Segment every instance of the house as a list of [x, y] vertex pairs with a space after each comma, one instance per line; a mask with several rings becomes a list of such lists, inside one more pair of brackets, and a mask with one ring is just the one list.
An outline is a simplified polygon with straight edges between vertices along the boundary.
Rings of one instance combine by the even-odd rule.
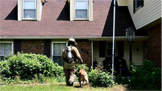
[[161, 11], [161, 0], [118, 0], [118, 5], [121, 6], [127, 6], [131, 15], [133, 22], [137, 31], [147, 31], [149, 35], [149, 39], [147, 40], [145, 44], [145, 48], [144, 50], [146, 51], [145, 58], [156, 62], [159, 65], [161, 65], [161, 16], [162, 18]]
[[[59, 65], [63, 65], [61, 58], [61, 53], [63, 48], [64, 48], [68, 38], [72, 37], [75, 38], [78, 44], [77, 46], [85, 63], [89, 66], [93, 66], [93, 61], [95, 60], [100, 63], [107, 57], [111, 57], [112, 45], [112, 31], [113, 21], [112, 23], [113, 17], [113, 0], [49, 0], [43, 6], [41, 0], [10, 0], [12, 1], [5, 0], [1, 0], [0, 3], [1, 3], [0, 10], [2, 10], [0, 14], [0, 57], [2, 58], [9, 55], [9, 52], [13, 54], [19, 52], [30, 53], [43, 54], [53, 59], [53, 61], [59, 63]], [[129, 43], [127, 42], [125, 30], [129, 27], [135, 28], [134, 24], [132, 20], [131, 15], [127, 6], [122, 7], [118, 6], [116, 8], [116, 32], [115, 37], [115, 56], [119, 56], [123, 57], [126, 61], [129, 66]], [[133, 62], [138, 65], [139, 65], [143, 62], [144, 58], [146, 52], [144, 51], [145, 45], [148, 39], [147, 31], [136, 31], [135, 36], [136, 34], [136, 39], [133, 44], [132, 48], [133, 56]]]

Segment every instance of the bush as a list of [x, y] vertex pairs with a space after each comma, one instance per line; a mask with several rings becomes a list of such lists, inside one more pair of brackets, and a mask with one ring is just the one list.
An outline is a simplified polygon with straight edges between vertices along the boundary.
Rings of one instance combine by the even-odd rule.
[[85, 69], [88, 74], [89, 72], [89, 67], [86, 66], [86, 64], [81, 64], [83, 65], [79, 65], [78, 64], [77, 69], [76, 75], [79, 76], [79, 73], [80, 69]]
[[134, 65], [132, 65], [132, 77], [131, 75], [130, 81], [128, 85], [130, 89], [139, 90], [160, 90], [161, 88], [161, 70], [158, 66], [157, 68], [156, 65], [154, 62], [147, 60], [145, 61], [144, 61], [142, 65], [139, 67], [138, 67]]
[[53, 61], [44, 55], [37, 54], [39, 55], [33, 54], [24, 54], [18, 53], [17, 55], [9, 56], [8, 59], [0, 62], [0, 73], [2, 77], [11, 78], [11, 79], [15, 79], [16, 76], [20, 76], [21, 79], [31, 79], [35, 77], [36, 75], [41, 78], [45, 76], [47, 77], [48, 76], [53, 76], [53, 73], [55, 65], [54, 66]]
[[112, 85], [116, 84], [114, 80], [113, 79], [115, 78], [111, 77], [113, 76], [106, 72], [100, 72], [100, 71], [96, 69], [92, 69], [89, 73], [89, 80], [92, 85], [92, 86], [105, 87], [114, 86]]
[[62, 66], [60, 66], [56, 63], [54, 63], [54, 74], [58, 82], [65, 82], [65, 74]]

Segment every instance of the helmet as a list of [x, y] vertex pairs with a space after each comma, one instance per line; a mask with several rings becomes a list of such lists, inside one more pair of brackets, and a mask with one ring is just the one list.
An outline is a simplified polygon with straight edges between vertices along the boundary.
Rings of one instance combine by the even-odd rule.
[[76, 44], [77, 44], [74, 38], [69, 38], [68, 42], [69, 41], [70, 42], [74, 42], [76, 46]]

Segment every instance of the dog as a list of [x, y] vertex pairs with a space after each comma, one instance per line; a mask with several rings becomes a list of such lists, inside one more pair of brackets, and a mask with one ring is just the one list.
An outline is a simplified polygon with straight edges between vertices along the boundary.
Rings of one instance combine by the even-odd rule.
[[80, 69], [79, 74], [79, 83], [81, 88], [82, 86], [81, 80], [82, 82], [83, 80], [83, 84], [85, 80], [88, 88], [89, 88], [89, 84], [88, 75], [85, 69]]

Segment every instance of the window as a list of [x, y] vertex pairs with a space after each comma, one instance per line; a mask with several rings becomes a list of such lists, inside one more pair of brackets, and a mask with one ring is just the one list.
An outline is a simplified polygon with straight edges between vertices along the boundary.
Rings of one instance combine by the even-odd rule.
[[[112, 42], [102, 41], [100, 41], [99, 44], [99, 57], [111, 57], [112, 55]], [[115, 48], [114, 50], [115, 50], [115, 55], [115, 57], [117, 52], [116, 51], [116, 46], [115, 44]]]
[[78, 19], [87, 19], [88, 17], [88, 0], [75, 0], [75, 18]]
[[107, 45], [107, 56], [112, 56], [112, 42], [108, 42]]
[[24, 0], [23, 5], [23, 18], [26, 19], [36, 19], [36, 0]]
[[143, 7], [144, 3], [144, 0], [134, 0], [134, 12], [135, 12], [142, 7]]
[[57, 63], [61, 66], [63, 66], [63, 60], [61, 59], [62, 55], [62, 51], [65, 47], [66, 43], [64, 42], [59, 43], [61, 42], [53, 42], [52, 45], [52, 57], [53, 61]]
[[11, 54], [13, 54], [13, 43], [11, 42], [0, 42], [0, 60], [1, 60], [5, 59], [3, 58], [10, 55]]

